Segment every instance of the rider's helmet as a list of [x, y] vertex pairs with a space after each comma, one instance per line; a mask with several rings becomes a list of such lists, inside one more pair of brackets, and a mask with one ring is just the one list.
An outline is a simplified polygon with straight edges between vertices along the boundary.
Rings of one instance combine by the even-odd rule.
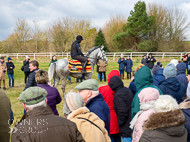
[[84, 38], [80, 35], [79, 34], [76, 38], [76, 40], [80, 41], [78, 42], [80, 43], [83, 39]]

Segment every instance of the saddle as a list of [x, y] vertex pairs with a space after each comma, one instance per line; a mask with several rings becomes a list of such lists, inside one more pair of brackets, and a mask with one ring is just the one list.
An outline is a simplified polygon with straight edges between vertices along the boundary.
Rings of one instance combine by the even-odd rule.
[[[83, 65], [80, 61], [72, 59], [70, 60], [68, 59], [69, 64], [68, 65], [69, 71], [73, 73], [81, 73], [82, 71]], [[86, 73], [92, 72], [91, 65], [90, 61], [88, 59], [88, 62], [86, 66]]]

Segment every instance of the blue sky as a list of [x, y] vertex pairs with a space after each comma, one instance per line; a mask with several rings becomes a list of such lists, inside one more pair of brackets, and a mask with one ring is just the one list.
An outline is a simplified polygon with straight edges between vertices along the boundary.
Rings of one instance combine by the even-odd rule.
[[[29, 23], [29, 25], [33, 26], [33, 21], [40, 21], [41, 28], [45, 28], [53, 22], [66, 16], [75, 18], [79, 18], [90, 19], [92, 22], [92, 26], [102, 28], [107, 20], [109, 20], [110, 16], [119, 15], [123, 15], [128, 17], [131, 10], [133, 10], [134, 4], [139, 0], [81, 0], [5, 0], [0, 0], [0, 41], [5, 39], [13, 32], [16, 25], [16, 21], [19, 19], [26, 19]], [[190, 1], [188, 0], [149, 0], [143, 0], [147, 3], [153, 2], [161, 4], [170, 7], [178, 7], [182, 9], [188, 15], [190, 15]], [[187, 19], [190, 20], [190, 18]]]

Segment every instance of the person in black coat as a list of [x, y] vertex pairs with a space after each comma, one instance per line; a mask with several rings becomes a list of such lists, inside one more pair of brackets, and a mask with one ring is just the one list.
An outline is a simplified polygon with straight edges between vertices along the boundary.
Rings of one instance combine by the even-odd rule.
[[147, 65], [151, 70], [153, 68], [154, 64], [155, 61], [156, 63], [156, 59], [152, 56], [152, 53], [149, 53], [149, 58], [148, 56], [146, 63], [147, 61]]
[[114, 91], [115, 91], [113, 102], [114, 102], [114, 109], [118, 118], [119, 132], [120, 136], [121, 136], [123, 141], [127, 140], [131, 140], [131, 137], [132, 131], [129, 126], [130, 126], [131, 116], [131, 106], [133, 99], [133, 94], [129, 88], [125, 87], [120, 77], [118, 76], [113, 76], [110, 80], [108, 84], [110, 88]]
[[141, 63], [145, 65], [146, 66], [148, 66], [146, 54], [144, 54], [144, 56], [141, 61]]
[[36, 80], [35, 79], [36, 71], [39, 70], [38, 66], [39, 66], [38, 62], [34, 60], [32, 61], [30, 61], [29, 66], [31, 72], [29, 76], [28, 77], [28, 81], [27, 82], [24, 90], [25, 90], [30, 87], [35, 86], [37, 86]]
[[8, 57], [8, 62], [6, 62], [7, 70], [7, 72], [9, 80], [9, 87], [11, 87], [11, 78], [12, 80], [12, 87], [14, 87], [14, 70], [13, 69], [15, 68], [14, 64], [11, 59], [12, 58]]
[[30, 59], [29, 58], [27, 55], [25, 61], [23, 61], [24, 70], [25, 78], [24, 80], [26, 85], [27, 82], [27, 79], [30, 73], [29, 64]]

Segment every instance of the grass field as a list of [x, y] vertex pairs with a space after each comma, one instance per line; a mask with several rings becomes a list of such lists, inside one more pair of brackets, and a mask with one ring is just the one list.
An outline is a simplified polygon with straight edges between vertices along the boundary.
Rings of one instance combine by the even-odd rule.
[[[15, 87], [11, 88], [8, 87], [8, 77], [6, 74], [6, 86], [7, 90], [5, 90], [5, 91], [9, 98], [10, 99], [15, 121], [14, 122], [12, 125], [13, 126], [19, 121], [23, 114], [23, 111], [24, 109], [21, 102], [17, 100], [20, 94], [23, 90], [25, 86], [24, 81], [24, 72], [21, 71], [22, 62], [24, 59], [25, 58], [14, 59], [13, 57], [13, 62], [15, 65], [14, 73], [15, 75]], [[39, 68], [44, 70], [48, 70], [48, 67], [50, 60], [49, 58], [39, 57], [35, 59], [39, 62]], [[108, 63], [106, 75], [112, 70], [118, 70], [118, 65], [117, 60], [116, 58], [114, 62], [111, 57]], [[77, 91], [73, 88], [77, 85], [76, 80], [75, 78], [71, 78], [71, 80], [72, 84], [67, 83], [66, 89], [66, 93], [70, 91], [70, 90]], [[135, 57], [137, 58], [133, 58], [133, 70], [135, 70], [137, 66], [140, 62], [141, 61], [141, 57]], [[63, 116], [62, 111], [64, 101], [63, 99], [61, 103], [57, 105], [58, 113], [59, 111], [60, 116]], [[163, 59], [159, 58], [155, 58], [158, 59], [156, 60], [162, 62], [163, 66], [164, 66], [173, 58], [167, 58]], [[126, 77], [126, 73], [125, 75], [124, 84], [127, 88], [128, 87], [131, 80], [127, 80]], [[56, 88], [59, 90], [61, 96], [63, 97], [63, 93], [61, 89], [61, 80]], [[93, 74], [92, 79], [98, 79], [98, 75], [95, 69], [95, 71]], [[99, 82], [99, 86], [105, 85], [108, 83], [106, 82]], [[59, 59], [62, 57], [58, 58]]]

